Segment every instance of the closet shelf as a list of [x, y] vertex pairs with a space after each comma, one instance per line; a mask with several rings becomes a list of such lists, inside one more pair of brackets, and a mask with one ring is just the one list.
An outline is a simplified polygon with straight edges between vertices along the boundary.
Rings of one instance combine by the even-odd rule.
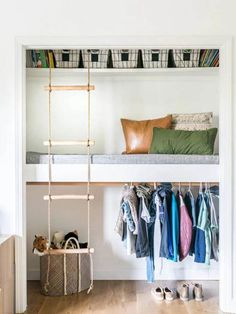
[[[109, 76], [114, 74], [115, 76], [120, 75], [142, 75], [146, 76], [153, 75], [166, 75], [170, 74], [179, 76], [184, 75], [210, 76], [218, 75], [219, 71], [219, 67], [198, 67], [194, 68], [157, 68], [153, 69], [141, 68], [131, 69], [133, 68], [127, 69], [117, 69], [113, 68], [99, 69], [91, 69], [90, 71], [92, 75], [98, 76], [102, 75]], [[53, 68], [52, 71], [52, 77], [64, 77], [65, 75], [70, 76], [81, 74], [85, 75], [88, 70], [79, 68]], [[26, 71], [28, 77], [48, 77], [49, 69], [47, 68], [27, 68]]]
[[[219, 164], [91, 164], [91, 182], [154, 182], [158, 181], [163, 182], [219, 182]], [[52, 182], [87, 182], [87, 168], [86, 164], [52, 164]], [[48, 182], [48, 166], [45, 164], [25, 164], [25, 182]]]

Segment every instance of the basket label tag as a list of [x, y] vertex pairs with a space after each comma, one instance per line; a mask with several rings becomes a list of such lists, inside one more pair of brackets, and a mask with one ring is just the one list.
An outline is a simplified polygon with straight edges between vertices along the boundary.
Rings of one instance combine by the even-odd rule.
[[156, 52], [152, 52], [152, 62], [158, 62], [159, 60], [159, 52], [155, 51]]
[[69, 50], [62, 50], [62, 61], [64, 62], [65, 61], [69, 61]]
[[122, 52], [121, 55], [121, 61], [129, 61], [129, 53], [127, 52]]
[[98, 62], [98, 54], [96, 53], [92, 53], [91, 56], [91, 61], [94, 62]]
[[190, 53], [191, 55], [190, 51], [184, 51], [183, 54], [183, 61], [190, 61]]

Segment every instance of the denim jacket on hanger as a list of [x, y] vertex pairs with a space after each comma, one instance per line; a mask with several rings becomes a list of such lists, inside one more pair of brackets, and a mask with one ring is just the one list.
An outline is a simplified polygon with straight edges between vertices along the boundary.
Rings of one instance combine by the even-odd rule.
[[201, 198], [200, 212], [199, 213], [197, 227], [195, 243], [195, 262], [201, 263], [205, 263], [208, 265], [210, 264], [211, 248], [211, 234], [210, 230], [209, 209], [209, 200], [207, 194], [204, 192], [200, 192]]
[[147, 224], [151, 221], [151, 217], [148, 209], [150, 200], [151, 200], [151, 196], [153, 189], [149, 186], [144, 184], [136, 187], [136, 192], [139, 199], [138, 216], [138, 233], [136, 243], [136, 257], [138, 258], [142, 257], [146, 257], [150, 255], [149, 241], [148, 236], [148, 229]]

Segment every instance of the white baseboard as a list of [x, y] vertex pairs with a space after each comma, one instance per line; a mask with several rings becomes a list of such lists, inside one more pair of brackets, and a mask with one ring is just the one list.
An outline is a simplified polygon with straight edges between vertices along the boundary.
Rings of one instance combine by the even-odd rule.
[[[168, 272], [164, 271], [157, 271], [155, 275], [156, 280], [219, 280], [219, 274], [217, 270], [208, 268], [210, 269], [198, 270], [199, 271], [194, 270], [178, 269], [178, 271], [172, 271], [168, 270]], [[141, 270], [132, 270], [129, 269], [125, 270], [94, 270], [94, 279], [97, 280], [146, 280], [146, 272]], [[30, 269], [32, 270], [28, 270], [27, 277], [28, 280], [40, 280], [40, 275], [39, 270], [34, 270]]]

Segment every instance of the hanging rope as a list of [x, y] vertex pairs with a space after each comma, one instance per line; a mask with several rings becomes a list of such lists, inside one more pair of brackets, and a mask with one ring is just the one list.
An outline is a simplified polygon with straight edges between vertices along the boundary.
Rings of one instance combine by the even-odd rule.
[[90, 179], [91, 181], [90, 174], [91, 167], [90, 150], [90, 61], [91, 55], [89, 51], [88, 60], [88, 95], [87, 122], [87, 142], [88, 140], [87, 147], [87, 166], [88, 164], [87, 173], [87, 197], [88, 195], [87, 201], [88, 219], [88, 248], [90, 248], [90, 201], [89, 197], [90, 193]]
[[45, 286], [45, 292], [48, 293], [49, 289], [49, 284], [50, 264], [51, 260], [50, 253], [51, 233], [51, 189], [52, 173], [51, 168], [52, 168], [51, 164], [52, 164], [51, 143], [51, 67], [49, 67], [49, 80], [48, 101], [48, 139], [49, 143], [48, 148], [48, 193], [49, 197], [48, 202], [48, 239], [47, 248], [49, 251], [47, 267], [46, 281]]
[[88, 295], [93, 288], [93, 260], [92, 255], [90, 252], [90, 197], [89, 199], [90, 194], [90, 190], [91, 172], [91, 168], [90, 143], [91, 129], [90, 131], [91, 125], [91, 118], [90, 97], [90, 67], [91, 53], [89, 50], [88, 59], [88, 98], [87, 127], [87, 138], [88, 142], [87, 147], [87, 163], [88, 167], [87, 172], [87, 197], [88, 195], [87, 201], [88, 221], [88, 245], [90, 260], [90, 286], [87, 292]]
[[51, 127], [51, 67], [49, 67], [49, 84], [48, 103], [48, 143], [49, 141], [48, 150], [48, 193], [49, 197], [48, 202], [48, 249], [50, 248], [51, 238], [51, 191], [52, 171], [52, 163], [51, 144], [51, 139], [52, 134]]

